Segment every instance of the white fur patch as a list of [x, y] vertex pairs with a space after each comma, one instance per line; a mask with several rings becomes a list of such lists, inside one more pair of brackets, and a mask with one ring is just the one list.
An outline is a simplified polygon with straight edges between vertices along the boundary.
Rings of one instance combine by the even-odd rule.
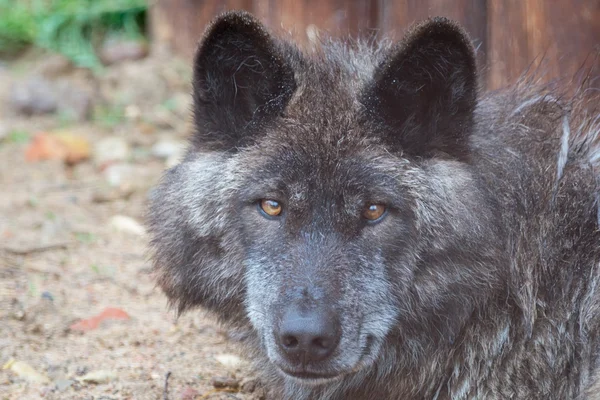
[[525, 101], [518, 106], [511, 112], [510, 117], [512, 117], [516, 115], [524, 109], [536, 103], [545, 97], [540, 95], [541, 96], [536, 96]]
[[561, 144], [558, 158], [557, 169], [557, 178], [556, 182], [558, 183], [562, 177], [563, 172], [565, 166], [567, 162], [569, 147], [570, 131], [569, 118], [567, 113], [563, 118], [562, 129], [563, 127], [563, 134], [561, 138]]

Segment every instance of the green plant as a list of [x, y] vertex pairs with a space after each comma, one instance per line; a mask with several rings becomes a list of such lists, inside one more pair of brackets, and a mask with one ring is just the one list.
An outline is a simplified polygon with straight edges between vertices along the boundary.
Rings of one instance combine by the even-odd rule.
[[125, 120], [125, 107], [119, 104], [112, 104], [108, 105], [103, 105], [97, 106], [94, 110], [93, 120], [100, 125], [106, 128], [113, 128], [121, 123]]
[[86, 232], [76, 232], [75, 235], [76, 239], [80, 242], [85, 244], [89, 244], [94, 242], [97, 238], [95, 237], [97, 236], [92, 233]]
[[7, 141], [11, 143], [14, 143], [21, 144], [29, 142], [30, 138], [30, 137], [29, 133], [21, 130], [13, 130], [8, 133], [7, 137]]
[[108, 36], [122, 36], [138, 38], [143, 37], [145, 18], [148, 0], [0, 0], [0, 54], [11, 54], [31, 45], [60, 53], [68, 57], [77, 65], [96, 69], [101, 66], [95, 50], [100, 43]]

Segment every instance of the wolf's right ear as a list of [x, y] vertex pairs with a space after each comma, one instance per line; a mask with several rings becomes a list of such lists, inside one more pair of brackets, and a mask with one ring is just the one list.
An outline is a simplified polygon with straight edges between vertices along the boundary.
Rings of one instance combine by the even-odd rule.
[[266, 30], [263, 25], [248, 13], [239, 11], [224, 14], [217, 18], [208, 29], [197, 51], [194, 62], [193, 83], [194, 116], [196, 128], [192, 143], [198, 148], [226, 151], [233, 151], [250, 143], [253, 136], [259, 132], [261, 126], [282, 112], [296, 88], [293, 70], [284, 57], [278, 44]]

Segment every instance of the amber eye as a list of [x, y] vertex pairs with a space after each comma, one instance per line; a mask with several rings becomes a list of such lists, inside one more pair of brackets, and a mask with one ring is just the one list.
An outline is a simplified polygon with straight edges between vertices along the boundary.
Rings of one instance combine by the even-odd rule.
[[259, 204], [262, 211], [269, 216], [274, 217], [278, 216], [280, 215], [282, 211], [282, 207], [280, 203], [274, 200], [264, 199], [262, 200], [261, 200]]
[[375, 221], [381, 218], [384, 214], [386, 210], [386, 209], [385, 205], [379, 204], [368, 204], [365, 208], [363, 212], [363, 216], [368, 220], [371, 221]]

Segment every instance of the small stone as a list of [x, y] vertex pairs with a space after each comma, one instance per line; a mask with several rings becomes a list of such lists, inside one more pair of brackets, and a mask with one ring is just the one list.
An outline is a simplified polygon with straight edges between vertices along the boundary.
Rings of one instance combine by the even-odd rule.
[[65, 368], [61, 365], [59, 361], [55, 362], [48, 357], [48, 354], [45, 354], [44, 360], [47, 364], [46, 371], [48, 378], [55, 383], [59, 380], [66, 380], [68, 379], [65, 373]]
[[16, 82], [11, 87], [9, 97], [9, 102], [14, 110], [18, 113], [24, 115], [35, 115], [52, 113], [56, 111], [58, 104], [56, 89], [52, 83], [37, 74]]
[[102, 173], [108, 185], [124, 190], [133, 187], [133, 169], [129, 164], [113, 164], [109, 165], [104, 169]]
[[92, 193], [92, 201], [95, 203], [104, 203], [111, 202], [123, 199], [128, 199], [134, 192], [133, 187], [125, 185], [121, 185], [118, 181], [117, 185], [113, 185], [97, 189]]
[[70, 72], [74, 67], [72, 62], [67, 58], [59, 54], [50, 54], [42, 59], [35, 69], [36, 72], [46, 77], [51, 78], [55, 78], [59, 76], [64, 75]]
[[57, 107], [58, 111], [67, 117], [80, 121], [88, 120], [91, 117], [93, 108], [92, 90], [79, 83], [68, 80], [63, 80], [57, 84], [57, 93], [59, 94]]
[[181, 392], [180, 397], [179, 395], [180, 400], [192, 400], [196, 399], [198, 395], [198, 391], [188, 386]]
[[137, 128], [141, 133], [146, 134], [150, 134], [155, 132], [156, 131], [156, 127], [152, 124], [144, 121], [139, 121], [137, 124]]
[[185, 142], [170, 140], [161, 140], [154, 144], [151, 149], [151, 154], [158, 158], [164, 159], [168, 159], [174, 156], [180, 156], [184, 151], [186, 146]]
[[133, 218], [121, 215], [115, 215], [110, 219], [109, 224], [113, 229], [117, 231], [131, 234], [141, 236], [145, 234], [145, 228], [138, 222]]
[[235, 355], [231, 354], [220, 354], [215, 356], [215, 359], [224, 366], [230, 368], [236, 368], [240, 366], [243, 362], [241, 358]]
[[125, 107], [125, 117], [131, 120], [139, 120], [142, 114], [140, 108], [136, 105], [132, 104]]
[[17, 320], [21, 321], [25, 319], [25, 311], [21, 309], [20, 309], [13, 311], [13, 318]]
[[47, 291], [45, 291], [41, 294], [41, 298], [44, 299], [51, 301], [55, 300], [54, 299], [51, 293]]
[[132, 61], [142, 59], [148, 55], [148, 45], [146, 42], [138, 40], [107, 40], [102, 47], [100, 51], [100, 58], [103, 63], [107, 65], [115, 64], [127, 61]]
[[210, 380], [214, 388], [221, 389], [228, 388], [231, 389], [238, 389], [241, 382], [237, 379], [229, 377], [214, 377]]
[[64, 391], [70, 387], [71, 387], [74, 382], [74, 381], [66, 379], [60, 379], [55, 381], [55, 385], [57, 390], [62, 392], [63, 391]]
[[94, 158], [97, 165], [101, 165], [116, 161], [124, 161], [130, 156], [130, 148], [127, 142], [123, 138], [116, 136], [115, 136], [102, 139], [96, 144], [94, 152]]

